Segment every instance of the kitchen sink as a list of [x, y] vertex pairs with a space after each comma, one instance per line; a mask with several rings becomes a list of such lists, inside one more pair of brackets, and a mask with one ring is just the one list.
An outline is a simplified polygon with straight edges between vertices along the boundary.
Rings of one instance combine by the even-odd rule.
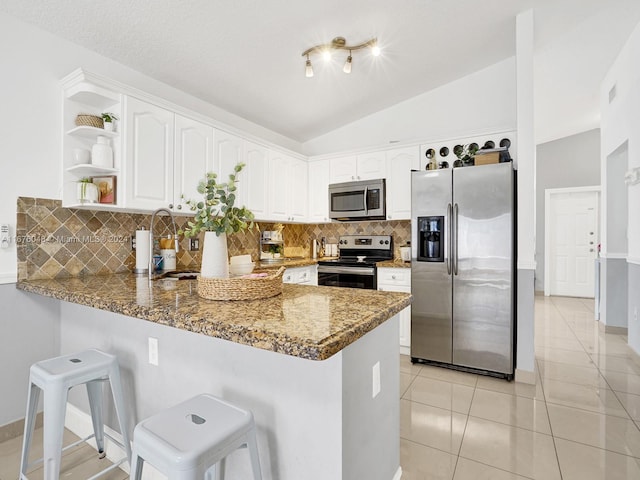
[[154, 274], [151, 280], [168, 279], [166, 278], [173, 279], [182, 280], [195, 279], [200, 272], [195, 270], [180, 270], [178, 271], [172, 271]]

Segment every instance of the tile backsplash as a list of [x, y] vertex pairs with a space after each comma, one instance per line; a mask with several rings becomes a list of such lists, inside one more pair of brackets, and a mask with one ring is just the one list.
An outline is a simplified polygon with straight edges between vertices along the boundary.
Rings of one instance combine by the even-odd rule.
[[[19, 197], [17, 203], [17, 227], [16, 231], [18, 266], [18, 280], [39, 279], [131, 272], [135, 266], [135, 252], [132, 248], [132, 238], [141, 226], [149, 228], [150, 214], [98, 211], [83, 209], [63, 208], [59, 200]], [[410, 238], [410, 221], [388, 221], [318, 224], [282, 224], [286, 256], [311, 256], [311, 239], [324, 237], [327, 243], [337, 243], [339, 236], [350, 234], [393, 235], [398, 258], [398, 247], [404, 245]], [[260, 222], [255, 229], [228, 236], [229, 255], [251, 254], [254, 260], [258, 259], [260, 230], [274, 230], [276, 224]], [[202, 254], [198, 251], [188, 251], [188, 239], [182, 238], [177, 256], [178, 268], [199, 268]], [[173, 233], [168, 216], [157, 216], [153, 234], [165, 236]], [[177, 227], [181, 228], [191, 217], [175, 216]]]

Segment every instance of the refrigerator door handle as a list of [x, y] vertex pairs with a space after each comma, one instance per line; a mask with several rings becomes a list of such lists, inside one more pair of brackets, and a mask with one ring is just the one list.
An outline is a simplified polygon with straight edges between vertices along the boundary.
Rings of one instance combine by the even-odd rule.
[[453, 230], [452, 227], [452, 206], [450, 202], [447, 206], [447, 222], [449, 227], [448, 244], [448, 250], [445, 261], [446, 261], [448, 275], [451, 275], [452, 271], [452, 238], [451, 234]]
[[453, 266], [453, 271], [454, 275], [458, 275], [458, 204], [456, 203], [453, 208], [453, 213], [454, 221], [452, 229], [454, 233], [452, 240], [453, 246], [452, 250]]

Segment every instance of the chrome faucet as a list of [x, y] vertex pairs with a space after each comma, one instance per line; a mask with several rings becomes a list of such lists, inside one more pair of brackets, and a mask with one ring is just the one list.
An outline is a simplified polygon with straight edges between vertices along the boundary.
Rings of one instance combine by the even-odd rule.
[[170, 216], [173, 226], [174, 234], [175, 250], [177, 254], [179, 247], [179, 242], [177, 234], [176, 224], [173, 216], [171, 211], [166, 208], [159, 208], [152, 213], [151, 218], [149, 232], [150, 245], [149, 262], [149, 278], [150, 280], [154, 278], [154, 274], [155, 268], [154, 269], [153, 259], [154, 239], [153, 232], [154, 220], [156, 215], [161, 212], [166, 212]]

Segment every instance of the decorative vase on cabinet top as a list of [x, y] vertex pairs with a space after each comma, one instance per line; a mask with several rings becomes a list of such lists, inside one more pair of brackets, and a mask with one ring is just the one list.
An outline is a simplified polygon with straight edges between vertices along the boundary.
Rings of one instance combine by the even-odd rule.
[[113, 151], [110, 145], [110, 141], [108, 137], [104, 136], [97, 136], [97, 143], [92, 146], [91, 155], [91, 163], [96, 166], [101, 167], [109, 168], [113, 168]]

